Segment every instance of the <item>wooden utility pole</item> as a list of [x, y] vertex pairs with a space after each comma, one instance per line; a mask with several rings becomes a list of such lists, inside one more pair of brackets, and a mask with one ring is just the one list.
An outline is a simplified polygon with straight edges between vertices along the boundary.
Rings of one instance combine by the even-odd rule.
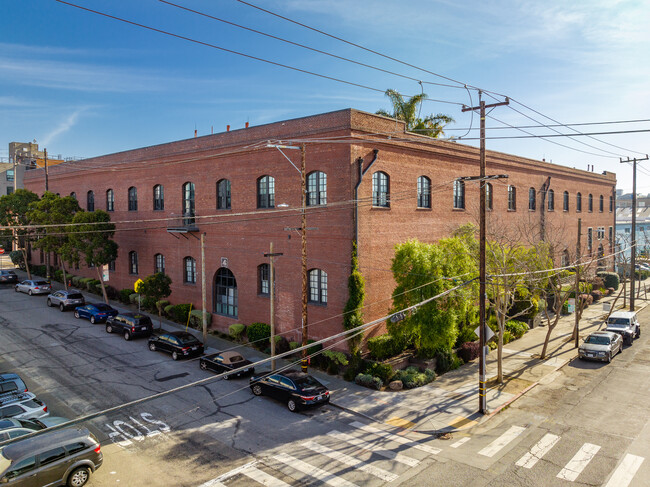
[[574, 335], [575, 340], [574, 344], [576, 348], [579, 347], [579, 310], [581, 307], [579, 287], [580, 264], [581, 256], [581, 217], [578, 220], [578, 229], [576, 249], [575, 283], [574, 314], [575, 314]]
[[274, 371], [276, 367], [275, 358], [275, 322], [274, 318], [275, 282], [274, 257], [283, 255], [283, 253], [273, 253], [273, 242], [270, 242], [270, 246], [269, 253], [264, 254], [265, 257], [269, 257], [270, 264], [269, 269], [269, 283], [270, 305], [270, 329], [271, 363], [271, 370]]
[[635, 311], [635, 276], [636, 254], [636, 210], [637, 206], [636, 183], [637, 161], [649, 160], [648, 154], [644, 159], [635, 158], [624, 161], [620, 158], [620, 163], [626, 163], [633, 162], [633, 183], [632, 198], [631, 247], [630, 279], [630, 311]]
[[[308, 341], [308, 318], [307, 311], [308, 289], [307, 260], [306, 237], [306, 151], [305, 144], [301, 144], [301, 194], [302, 198], [301, 213], [301, 255], [302, 277], [302, 346], [305, 347]], [[307, 372], [307, 368], [308, 362], [307, 357], [308, 353], [306, 348], [303, 348], [302, 355], [301, 368], [303, 372]]]
[[485, 128], [486, 108], [490, 108], [509, 104], [508, 98], [503, 102], [487, 105], [481, 98], [482, 92], [479, 91], [479, 107], [469, 107], [463, 106], [462, 112], [480, 110], [480, 180], [479, 184], [480, 188], [480, 226], [479, 230], [480, 234], [479, 251], [479, 306], [480, 310], [479, 317], [479, 341], [480, 345], [479, 366], [479, 412], [483, 414], [487, 414], [486, 394], [486, 329], [486, 218], [486, 169]]
[[45, 147], [44, 152], [44, 159], [45, 179], [45, 191], [49, 191], [49, 183], [48, 174], [47, 155], [47, 150]]
[[206, 290], [205, 265], [205, 232], [202, 232], [200, 241], [201, 247], [201, 270], [202, 292], [202, 319], [203, 339], [203, 343], [206, 344], [207, 342], [207, 313], [206, 309], [207, 305]]

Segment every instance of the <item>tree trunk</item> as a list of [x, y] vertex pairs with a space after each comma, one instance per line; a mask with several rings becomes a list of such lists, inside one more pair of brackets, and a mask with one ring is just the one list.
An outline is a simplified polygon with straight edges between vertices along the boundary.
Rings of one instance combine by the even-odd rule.
[[101, 266], [97, 265], [95, 267], [97, 271], [98, 279], [99, 279], [102, 290], [103, 297], [106, 304], [108, 304], [108, 299], [103, 279], [101, 274], [100, 267]]
[[561, 305], [560, 307], [560, 313], [556, 313], [555, 317], [552, 324], [549, 322], [547, 333], [545, 339], [540, 357], [543, 361], [546, 357], [546, 353], [550, 339], [551, 335], [559, 320], [561, 316]]
[[65, 263], [63, 259], [61, 257], [61, 266], [63, 274], [63, 279], [64, 287], [67, 292], [68, 289], [67, 276], [65, 267]]
[[32, 279], [32, 275], [30, 269], [29, 263], [27, 259], [27, 252], [25, 248], [23, 248], [25, 247], [21, 248], [21, 252], [22, 252], [26, 270], [27, 274], [27, 278], [31, 280]]

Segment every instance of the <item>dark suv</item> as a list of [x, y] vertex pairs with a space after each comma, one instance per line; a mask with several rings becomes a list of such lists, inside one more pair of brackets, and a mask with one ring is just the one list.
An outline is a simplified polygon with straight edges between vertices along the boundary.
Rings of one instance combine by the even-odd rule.
[[0, 374], [0, 395], [2, 394], [14, 392], [27, 392], [28, 389], [24, 382], [17, 374], [11, 373]]
[[153, 325], [150, 318], [145, 315], [137, 313], [121, 313], [107, 319], [106, 328], [106, 333], [119, 333], [123, 335], [124, 339], [128, 341], [133, 337], [143, 336], [148, 337], [152, 335], [153, 329]]
[[0, 283], [16, 283], [18, 282], [18, 278], [16, 274], [13, 270], [0, 270]]
[[93, 472], [102, 465], [103, 456], [99, 442], [86, 428], [67, 428], [56, 431], [47, 432], [37, 436], [17, 441], [6, 446], [0, 451], [0, 484], [5, 484], [15, 487], [51, 486], [64, 484], [70, 487], [80, 487], [86, 484]]

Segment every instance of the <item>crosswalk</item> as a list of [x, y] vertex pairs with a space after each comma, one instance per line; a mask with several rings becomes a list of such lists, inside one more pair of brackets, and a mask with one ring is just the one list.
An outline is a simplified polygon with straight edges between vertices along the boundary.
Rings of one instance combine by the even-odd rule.
[[[333, 430], [324, 435], [292, 444], [291, 451], [277, 451], [262, 459], [245, 464], [203, 484], [198, 487], [227, 487], [237, 485], [261, 485], [269, 487], [287, 487], [295, 485], [325, 485], [335, 487], [349, 487], [379, 485], [396, 481], [402, 474], [426, 460], [441, 455], [462, 455], [490, 462], [507, 458], [505, 454], [523, 437], [533, 438], [534, 443], [527, 452], [511, 465], [515, 469], [521, 469], [521, 473], [542, 468], [553, 470], [557, 466], [551, 475], [566, 482], [586, 481], [585, 471], [602, 450], [600, 445], [587, 442], [578, 447], [574, 440], [564, 443], [562, 450], [557, 447], [564, 441], [561, 436], [547, 432], [529, 431], [529, 425], [509, 425], [487, 442], [485, 435], [461, 437], [452, 442], [437, 441], [436, 447], [403, 434], [398, 434], [381, 426], [352, 421], [347, 432]], [[605, 487], [629, 487], [645, 459], [638, 455], [627, 454], [620, 461], [609, 477], [599, 478]], [[558, 464], [559, 449], [567, 458], [563, 463]], [[540, 467], [540, 460], [553, 456], [554, 451], [556, 456]], [[235, 482], [236, 478], [243, 479], [244, 484]]]

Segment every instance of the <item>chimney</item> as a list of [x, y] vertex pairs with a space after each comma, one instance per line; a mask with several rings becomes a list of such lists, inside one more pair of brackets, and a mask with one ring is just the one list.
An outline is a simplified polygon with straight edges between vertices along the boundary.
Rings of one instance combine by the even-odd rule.
[[246, 122], [245, 124], [245, 128], [249, 128], [249, 122]]
[[197, 129], [195, 129], [194, 133], [194, 137], [197, 138]]
[[230, 130], [230, 125], [227, 125], [227, 132], [231, 131]]

